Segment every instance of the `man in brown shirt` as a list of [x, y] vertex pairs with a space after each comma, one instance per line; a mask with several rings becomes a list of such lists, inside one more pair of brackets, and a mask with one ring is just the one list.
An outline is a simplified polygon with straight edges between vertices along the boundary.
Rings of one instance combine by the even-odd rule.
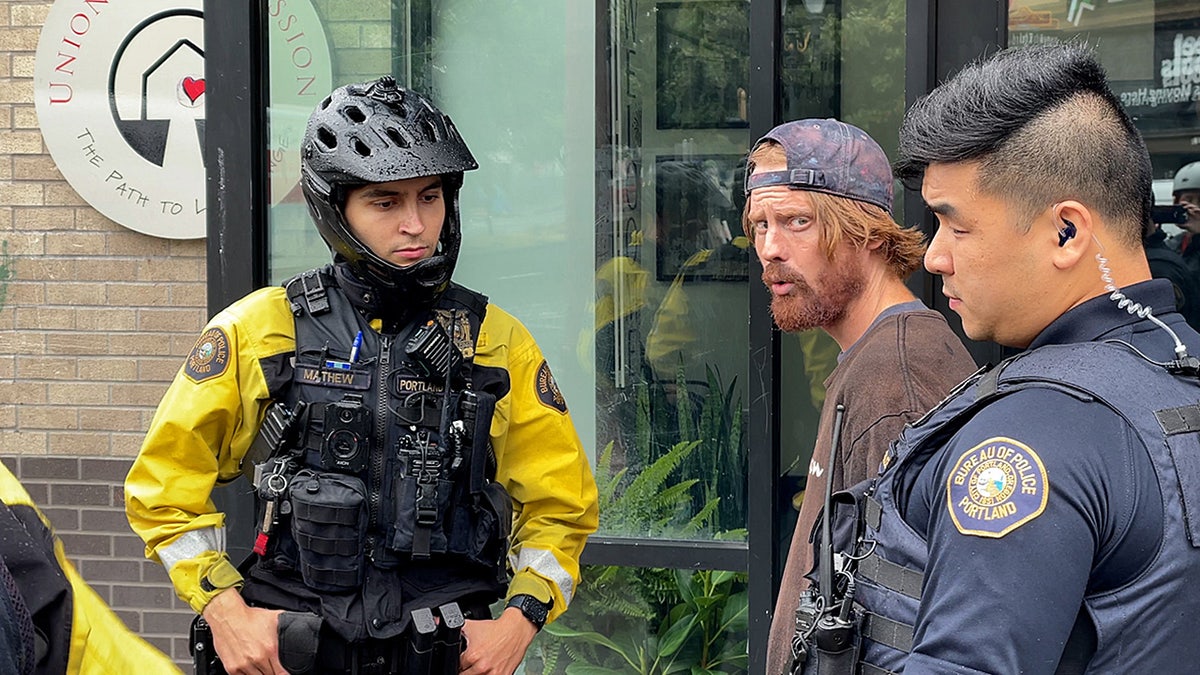
[[[892, 218], [893, 176], [885, 153], [864, 131], [838, 120], [807, 120], [784, 123], [757, 142], [748, 159], [744, 226], [763, 265], [763, 280], [772, 296], [771, 309], [777, 326], [790, 333], [820, 326], [841, 348], [837, 366], [826, 381], [826, 394], [807, 483], [774, 614], [768, 646], [768, 674], [789, 672], [796, 608], [813, 562], [810, 534], [816, 522], [828, 480], [837, 491], [875, 475], [889, 444], [905, 424], [921, 416], [975, 369], [972, 359], [940, 314], [925, 307], [903, 283], [921, 263], [925, 247], [921, 232], [899, 226]], [[846, 409], [833, 465], [828, 466], [834, 432], [834, 410], [840, 403]]]

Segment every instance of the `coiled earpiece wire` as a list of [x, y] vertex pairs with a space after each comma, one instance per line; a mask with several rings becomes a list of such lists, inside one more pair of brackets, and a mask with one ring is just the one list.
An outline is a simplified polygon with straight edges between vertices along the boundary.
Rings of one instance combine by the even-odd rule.
[[1119, 340], [1106, 340], [1128, 347], [1148, 362], [1164, 368], [1174, 374], [1200, 375], [1200, 359], [1188, 355], [1186, 347], [1172, 329], [1152, 313], [1152, 308], [1136, 302], [1125, 295], [1116, 287], [1107, 258], [1103, 255], [1105, 248], [1093, 234], [1091, 238], [1099, 249], [1095, 256], [1109, 298], [1121, 309], [1132, 315], [1149, 320], [1169, 334], [1174, 343], [1174, 351], [1176, 358], [1172, 361], [1165, 363], [1155, 361], [1127, 342]]

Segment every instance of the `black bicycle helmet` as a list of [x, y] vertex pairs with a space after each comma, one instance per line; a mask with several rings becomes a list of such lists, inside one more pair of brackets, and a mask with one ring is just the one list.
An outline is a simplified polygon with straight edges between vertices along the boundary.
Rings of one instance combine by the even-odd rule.
[[[375, 81], [341, 86], [320, 103], [309, 118], [301, 150], [302, 187], [311, 216], [321, 236], [333, 252], [335, 261], [344, 261], [364, 281], [383, 288], [399, 290], [406, 302], [430, 302], [446, 286], [452, 275], [459, 253], [461, 238], [458, 197], [464, 172], [479, 167], [452, 121], [420, 93], [400, 87], [393, 77], [386, 76]], [[354, 235], [343, 214], [348, 191], [363, 185], [434, 175], [442, 175], [446, 214], [435, 255], [403, 268], [375, 254]]]

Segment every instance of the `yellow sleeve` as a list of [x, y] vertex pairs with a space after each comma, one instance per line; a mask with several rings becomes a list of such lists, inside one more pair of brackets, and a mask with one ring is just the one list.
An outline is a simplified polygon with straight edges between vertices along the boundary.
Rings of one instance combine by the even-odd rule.
[[[70, 562], [63, 547], [48, 520], [33, 502], [26, 490], [4, 465], [0, 463], [0, 497], [7, 507], [17, 506], [31, 508], [45, 529], [44, 533], [30, 532], [35, 541], [52, 542], [54, 560], [70, 587], [71, 618], [69, 651], [67, 672], [83, 675], [101, 675], [111, 673], [145, 673], [149, 675], [177, 674], [181, 672], [168, 657], [128, 628], [125, 624], [83, 579]], [[9, 545], [34, 545], [31, 541], [13, 542]]]
[[591, 467], [557, 385], [541, 352], [526, 328], [498, 307], [489, 304], [478, 345], [477, 365], [504, 368], [509, 375], [509, 391], [498, 401], [490, 432], [498, 463], [497, 479], [514, 500], [515, 512], [510, 561], [514, 574], [507, 596], [525, 593], [553, 603], [549, 616], [551, 622], [568, 607], [580, 578], [579, 559], [587, 538], [598, 526], [597, 490]]
[[285, 291], [278, 286], [255, 291], [220, 313], [207, 325], [159, 405], [140, 452], [132, 466], [125, 483], [126, 511], [132, 528], [147, 542], [147, 556], [163, 563], [179, 596], [199, 613], [216, 594], [243, 581], [225, 552], [224, 514], [217, 512], [210, 495], [215, 484], [237, 478], [241, 461], [258, 431], [270, 395], [262, 359], [294, 352], [294, 325]]

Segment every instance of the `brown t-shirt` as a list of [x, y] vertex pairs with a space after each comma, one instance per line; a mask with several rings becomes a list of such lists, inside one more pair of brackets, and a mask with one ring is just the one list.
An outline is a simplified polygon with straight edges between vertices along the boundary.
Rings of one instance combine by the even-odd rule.
[[[906, 423], [914, 421], [943, 399], [957, 385], [977, 368], [963, 345], [940, 314], [932, 310], [922, 309], [886, 315], [876, 320], [843, 357], [826, 381], [826, 394], [805, 491], [781, 583], [768, 643], [768, 675], [786, 673], [792, 660], [791, 643], [794, 631], [794, 614], [802, 590], [810, 584], [804, 577], [812, 568], [813, 552], [809, 537], [821, 508], [827, 480], [832, 480], [836, 492], [876, 475], [883, 457]], [[840, 402], [846, 408], [834, 466], [827, 468], [836, 406]]]

